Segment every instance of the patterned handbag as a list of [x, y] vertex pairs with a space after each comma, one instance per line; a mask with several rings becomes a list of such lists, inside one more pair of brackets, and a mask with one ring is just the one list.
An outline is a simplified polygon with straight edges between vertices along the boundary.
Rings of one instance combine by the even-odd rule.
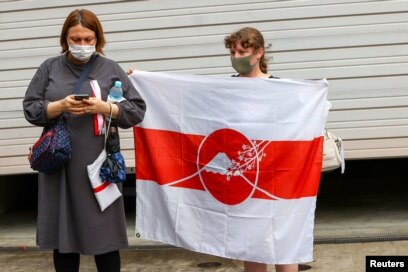
[[44, 173], [51, 174], [61, 169], [66, 162], [71, 158], [71, 143], [70, 136], [65, 117], [59, 117], [56, 122], [44, 128], [42, 135], [32, 147], [30, 147], [30, 153], [28, 158], [32, 169], [37, 170]]
[[[55, 123], [45, 127], [41, 136], [33, 146], [29, 148], [30, 152], [28, 158], [32, 169], [37, 170], [44, 173], [51, 174], [61, 169], [66, 162], [71, 158], [71, 143], [69, 131], [67, 126], [66, 117], [63, 115], [58, 117]], [[94, 54], [91, 58], [85, 65], [79, 79], [74, 88], [74, 94], [80, 94], [80, 89], [88, 74], [94, 62], [98, 56]]]

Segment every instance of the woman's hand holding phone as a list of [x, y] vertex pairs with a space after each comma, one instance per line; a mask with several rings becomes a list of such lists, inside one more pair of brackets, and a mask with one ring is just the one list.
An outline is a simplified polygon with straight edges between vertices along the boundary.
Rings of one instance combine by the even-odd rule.
[[74, 100], [81, 101], [79, 100], [89, 99], [89, 95], [87, 94], [75, 94], [74, 96]]

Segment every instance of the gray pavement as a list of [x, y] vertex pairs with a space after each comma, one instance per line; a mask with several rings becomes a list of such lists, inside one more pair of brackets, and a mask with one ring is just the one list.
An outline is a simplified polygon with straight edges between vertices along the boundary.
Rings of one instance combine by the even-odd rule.
[[[122, 272], [165, 272], [169, 271], [182, 272], [243, 272], [242, 262], [193, 252], [181, 249], [150, 248], [141, 250], [127, 250], [121, 252], [122, 264]], [[365, 271], [365, 255], [408, 255], [408, 241], [399, 241], [397, 242], [363, 243], [339, 244], [321, 244], [315, 245], [314, 252], [314, 262], [303, 264], [305, 268], [310, 268], [306, 271], [321, 272], [361, 272]], [[18, 251], [4, 251], [0, 253], [0, 271], [9, 272], [43, 271], [44, 272], [53, 271], [52, 256], [51, 251], [25, 250]], [[94, 262], [92, 257], [88, 256], [81, 256], [80, 272], [89, 272], [96, 271]], [[267, 271], [275, 271], [274, 266], [270, 265]]]
[[[395, 167], [395, 161], [390, 162], [391, 170], [384, 171], [384, 162], [379, 163], [374, 169], [370, 163], [349, 164], [349, 173], [353, 173], [353, 166], [365, 170], [348, 176], [326, 175], [322, 181], [317, 202], [315, 230], [314, 262], [303, 264], [303, 268], [311, 267], [308, 271], [341, 272], [365, 272], [365, 255], [401, 255], [408, 256], [408, 199], [407, 195], [408, 187], [408, 172], [405, 159], [399, 167]], [[128, 233], [131, 248], [122, 252], [122, 271], [141, 271], [145, 272], [168, 271], [243, 271], [242, 262], [188, 251], [160, 243], [136, 238], [135, 233], [135, 212], [133, 203], [127, 211]], [[45, 271], [53, 271], [52, 252], [39, 250], [35, 245], [36, 221], [36, 211], [25, 208], [21, 210], [14, 210], [0, 215], [0, 272]], [[81, 272], [96, 271], [92, 256], [82, 256], [81, 263]], [[274, 271], [274, 267], [269, 265], [269, 271]], [[366, 177], [368, 172], [372, 177]]]
[[[365, 255], [408, 255], [408, 202], [405, 198], [395, 195], [389, 198], [378, 201], [378, 197], [362, 198], [355, 198], [351, 201], [342, 202], [331, 199], [318, 201], [318, 207], [316, 212], [314, 262], [305, 264], [309, 271], [346, 272], [359, 271], [365, 271]], [[122, 271], [227, 271], [243, 271], [242, 262], [184, 250], [160, 243], [136, 238], [134, 229], [135, 223], [134, 212], [127, 212], [128, 230], [130, 249], [122, 252]], [[7, 271], [53, 271], [51, 252], [39, 250], [35, 245], [35, 211], [22, 210], [10, 212], [0, 215], [0, 272]], [[81, 271], [96, 271], [92, 256], [82, 256], [81, 263]], [[270, 265], [268, 271], [274, 271], [274, 266]]]

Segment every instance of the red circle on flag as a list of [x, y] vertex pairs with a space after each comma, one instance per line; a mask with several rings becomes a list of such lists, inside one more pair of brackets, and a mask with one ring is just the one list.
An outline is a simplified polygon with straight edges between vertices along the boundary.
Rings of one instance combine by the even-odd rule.
[[258, 170], [258, 166], [259, 162], [256, 148], [251, 141], [238, 131], [230, 129], [221, 129], [215, 131], [206, 137], [202, 142], [198, 150], [197, 164], [200, 180], [207, 191], [215, 198], [222, 203], [230, 205], [236, 205], [251, 197], [257, 186]]

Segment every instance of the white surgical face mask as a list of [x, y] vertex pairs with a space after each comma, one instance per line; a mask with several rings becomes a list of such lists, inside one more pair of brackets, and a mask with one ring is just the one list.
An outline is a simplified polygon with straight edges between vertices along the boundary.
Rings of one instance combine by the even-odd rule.
[[72, 56], [76, 59], [80, 61], [85, 61], [89, 59], [96, 51], [96, 46], [95, 48], [96, 42], [95, 45], [90, 46], [86, 45], [83, 45], [69, 44], [69, 50]]

